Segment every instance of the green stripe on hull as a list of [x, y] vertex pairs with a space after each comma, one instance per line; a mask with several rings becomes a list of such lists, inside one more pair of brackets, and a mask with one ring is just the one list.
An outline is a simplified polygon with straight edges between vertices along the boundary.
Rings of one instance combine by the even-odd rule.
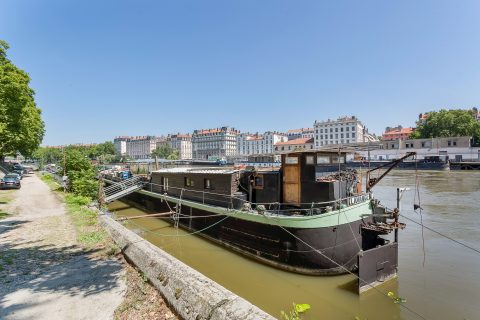
[[[346, 224], [359, 220], [366, 215], [372, 215], [370, 200], [335, 211], [318, 215], [306, 216], [287, 216], [272, 214], [267, 212], [263, 215], [254, 211], [252, 212], [238, 210], [198, 203], [198, 202], [181, 199], [182, 206], [183, 205], [213, 213], [229, 216], [239, 219], [265, 224], [274, 225], [290, 228], [318, 228], [331, 227], [339, 225]], [[144, 190], [135, 191], [137, 192], [152, 197], [176, 203], [180, 202], [178, 198]]]

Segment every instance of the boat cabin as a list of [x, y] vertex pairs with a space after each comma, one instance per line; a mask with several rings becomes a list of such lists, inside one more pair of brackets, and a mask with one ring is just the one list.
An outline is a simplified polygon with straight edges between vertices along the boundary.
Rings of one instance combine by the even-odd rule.
[[313, 203], [335, 201], [357, 193], [359, 181], [354, 171], [345, 171], [346, 152], [306, 151], [304, 152], [290, 152], [281, 155], [281, 169], [247, 167], [243, 169], [225, 168], [178, 168], [162, 169], [151, 173], [151, 191], [167, 194], [173, 196], [208, 204], [239, 209], [243, 207], [246, 201], [252, 204], [272, 205], [276, 204], [283, 207], [294, 208], [311, 208]]

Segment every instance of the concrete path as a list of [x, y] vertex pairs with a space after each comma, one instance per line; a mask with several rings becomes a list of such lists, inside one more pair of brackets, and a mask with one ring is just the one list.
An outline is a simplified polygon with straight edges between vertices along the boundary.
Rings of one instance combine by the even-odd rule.
[[97, 260], [89, 258], [77, 244], [74, 227], [66, 214], [64, 205], [39, 178], [32, 174], [22, 179], [22, 188], [12, 193], [14, 200], [7, 204], [0, 204], [2, 210], [16, 213], [15, 215], [0, 221], [0, 319], [112, 319], [114, 311], [122, 301], [126, 288], [123, 271], [120, 263], [113, 260]]

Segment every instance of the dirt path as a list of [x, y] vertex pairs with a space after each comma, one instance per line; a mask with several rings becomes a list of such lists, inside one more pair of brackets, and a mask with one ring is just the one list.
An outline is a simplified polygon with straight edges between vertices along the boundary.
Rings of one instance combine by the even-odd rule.
[[22, 188], [12, 193], [14, 200], [10, 203], [1, 205], [2, 209], [17, 214], [0, 221], [0, 319], [112, 319], [115, 310], [122, 302], [126, 287], [121, 264], [113, 260], [97, 260], [89, 258], [77, 244], [75, 230], [66, 214], [64, 205], [39, 178], [32, 174], [22, 179]]

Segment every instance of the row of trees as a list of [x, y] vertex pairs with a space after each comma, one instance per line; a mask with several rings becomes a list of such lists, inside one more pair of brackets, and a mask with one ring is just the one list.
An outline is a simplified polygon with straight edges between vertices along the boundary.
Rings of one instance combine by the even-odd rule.
[[0, 159], [8, 155], [16, 155], [18, 152], [25, 156], [29, 156], [35, 151], [42, 141], [45, 132], [44, 123], [41, 117], [41, 111], [37, 106], [34, 100], [35, 92], [29, 87], [30, 81], [29, 75], [24, 71], [16, 67], [7, 57], [7, 51], [9, 47], [6, 41], [0, 40]]
[[477, 119], [477, 112], [476, 108], [468, 110], [460, 109], [454, 109], [450, 110], [442, 109], [436, 113], [436, 111], [428, 112], [426, 118], [417, 122], [417, 126], [411, 136], [413, 139], [421, 138], [453, 137], [456, 136], [472, 136], [476, 142], [480, 142], [480, 123]]
[[[116, 155], [115, 148], [113, 142], [109, 141], [102, 143], [88, 146], [74, 145], [69, 145], [64, 147], [65, 151], [75, 150], [79, 152], [84, 158], [88, 158], [90, 160], [96, 160], [100, 163], [107, 163], [116, 162], [120, 161], [120, 157]], [[32, 158], [38, 160], [40, 163], [42, 165], [50, 163], [59, 163], [63, 162], [63, 149], [56, 147], [38, 147], [32, 155]]]

